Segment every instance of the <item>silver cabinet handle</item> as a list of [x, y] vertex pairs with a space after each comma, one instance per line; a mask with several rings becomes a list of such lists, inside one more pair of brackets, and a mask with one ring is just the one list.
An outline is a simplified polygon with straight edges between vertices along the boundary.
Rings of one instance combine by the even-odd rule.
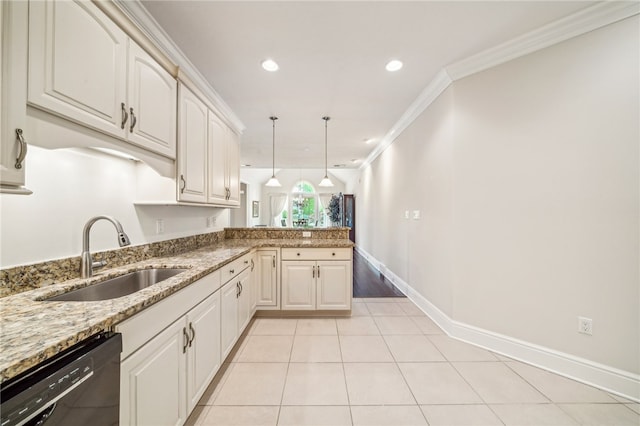
[[298, 251], [297, 256], [299, 257], [301, 255]]
[[184, 177], [185, 176], [181, 174], [180, 177], [181, 183], [180, 192], [183, 193], [186, 187], [186, 181]]
[[132, 133], [135, 126], [137, 122], [137, 119], [134, 113], [134, 111], [132, 107], [130, 109], [131, 118], [130, 133]]
[[192, 345], [192, 343], [195, 338], [195, 331], [194, 326], [193, 328], [191, 321], [189, 324], [189, 329], [191, 332], [190, 340], [189, 341], [188, 346], [191, 347]]
[[241, 282], [239, 282], [240, 288], [240, 295], [242, 294], [243, 290], [243, 286]]
[[186, 350], [189, 345], [189, 336], [187, 332], [186, 327], [183, 327], [183, 353], [186, 353]]
[[251, 259], [251, 271], [253, 271], [255, 266], [254, 261], [255, 260]]
[[128, 118], [128, 114], [126, 110], [125, 105], [124, 103], [121, 103], [121, 114], [122, 118], [121, 123], [121, 129], [124, 129], [125, 127], [125, 123], [127, 122]]
[[276, 266], [275, 256], [273, 257], [272, 258], [273, 268], [277, 267]]
[[320, 278], [320, 267], [318, 264], [317, 269], [317, 277]]
[[17, 139], [19, 146], [19, 152], [16, 159], [15, 168], [20, 170], [23, 166], [23, 162], [26, 157], [27, 153], [27, 144], [24, 138], [23, 134], [23, 130], [19, 128], [15, 129]]
[[315, 278], [315, 266], [313, 266], [312, 269], [312, 277]]
[[239, 283], [236, 283], [236, 298], [238, 298], [240, 294], [240, 290]]

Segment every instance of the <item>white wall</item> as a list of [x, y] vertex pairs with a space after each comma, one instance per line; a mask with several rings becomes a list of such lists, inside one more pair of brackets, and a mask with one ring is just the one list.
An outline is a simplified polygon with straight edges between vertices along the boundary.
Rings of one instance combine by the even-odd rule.
[[[638, 20], [636, 16], [454, 82], [373, 164], [363, 169], [356, 188], [360, 247], [371, 254], [453, 320], [636, 374], [640, 373], [640, 244], [639, 97]], [[578, 315], [593, 318], [593, 337], [576, 333]], [[421, 210], [421, 220], [404, 220], [404, 210]]]
[[[228, 226], [229, 220], [228, 209], [169, 206], [134, 206], [134, 202], [143, 199], [154, 199], [175, 200], [175, 180], [161, 177], [146, 165], [89, 150], [71, 149], [49, 150], [30, 145], [26, 173], [27, 187], [34, 192], [29, 197], [0, 193], [0, 267], [4, 268], [24, 264], [80, 255], [82, 247], [82, 229], [87, 220], [95, 215], [112, 215], [121, 222], [133, 245], [216, 231]], [[91, 233], [91, 250], [96, 251], [118, 248], [116, 235], [112, 225], [105, 221], [100, 221], [93, 226]], [[161, 236], [156, 234], [156, 219], [163, 219], [165, 231]], [[215, 227], [206, 228], [207, 216], [216, 216]]]

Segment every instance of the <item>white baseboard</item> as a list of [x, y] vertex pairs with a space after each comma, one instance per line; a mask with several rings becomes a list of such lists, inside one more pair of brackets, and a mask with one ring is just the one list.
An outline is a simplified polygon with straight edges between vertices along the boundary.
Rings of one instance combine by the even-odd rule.
[[[391, 271], [383, 267], [385, 277], [404, 293], [411, 300], [449, 336], [531, 365], [592, 386], [636, 402], [640, 402], [640, 375], [618, 369], [569, 354], [480, 328], [454, 320], [451, 318]], [[355, 248], [372, 266], [380, 271], [382, 263], [360, 247]]]

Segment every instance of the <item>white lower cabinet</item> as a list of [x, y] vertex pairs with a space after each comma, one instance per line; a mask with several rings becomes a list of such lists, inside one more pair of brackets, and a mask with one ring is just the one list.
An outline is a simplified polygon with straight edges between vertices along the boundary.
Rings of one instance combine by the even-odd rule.
[[256, 255], [256, 275], [257, 279], [256, 288], [256, 304], [258, 310], [280, 309], [280, 300], [278, 276], [279, 264], [279, 249], [275, 248], [258, 249]]
[[182, 425], [187, 419], [186, 399], [186, 389], [187, 361], [183, 351], [183, 331], [184, 325], [182, 321], [178, 321], [169, 327], [131, 356], [121, 363], [120, 425]]
[[282, 261], [282, 310], [316, 310], [316, 262], [312, 261]]
[[220, 336], [221, 314], [221, 303], [220, 292], [218, 291], [194, 308], [187, 316], [190, 339], [186, 353], [187, 357], [187, 411], [191, 412], [205, 391], [221, 365]]
[[123, 340], [120, 393], [120, 424], [141, 426], [182, 425], [201, 397], [221, 365], [220, 339], [221, 309], [220, 274], [215, 272], [116, 326], [116, 331], [122, 332]]
[[351, 249], [314, 249], [293, 249], [287, 248], [282, 250], [282, 310], [351, 310], [352, 288], [352, 254]]
[[251, 309], [251, 293], [250, 289], [251, 283], [251, 273], [250, 268], [245, 268], [222, 287], [221, 298], [221, 345], [222, 361], [226, 358], [249, 322], [252, 316]]

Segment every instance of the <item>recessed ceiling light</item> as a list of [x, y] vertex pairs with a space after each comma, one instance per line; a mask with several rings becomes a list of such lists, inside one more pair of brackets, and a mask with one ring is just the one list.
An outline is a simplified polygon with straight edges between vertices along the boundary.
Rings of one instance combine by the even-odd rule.
[[241, 167], [251, 167], [251, 165], [249, 164], [241, 164]]
[[278, 64], [274, 61], [270, 59], [266, 59], [261, 64], [263, 68], [267, 71], [274, 72], [278, 70], [279, 68]]
[[387, 71], [394, 72], [399, 70], [403, 67], [403, 63], [401, 61], [397, 60], [390, 60], [386, 65], [386, 67], [385, 67]]
[[361, 159], [352, 159], [351, 162], [353, 164], [357, 164], [361, 162]]
[[365, 138], [364, 141], [366, 144], [370, 144], [374, 142], [376, 140], [373, 138]]

